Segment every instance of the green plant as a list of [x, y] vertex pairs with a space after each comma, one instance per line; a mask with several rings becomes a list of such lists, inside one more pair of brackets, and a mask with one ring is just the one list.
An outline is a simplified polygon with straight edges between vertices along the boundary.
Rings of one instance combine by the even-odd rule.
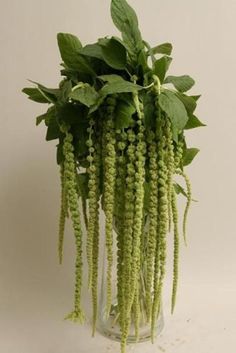
[[[97, 290], [99, 243], [99, 208], [100, 200], [105, 216], [106, 243], [108, 268], [107, 273], [107, 315], [111, 312], [112, 301], [111, 272], [113, 264], [113, 225], [115, 221], [117, 232], [117, 294], [119, 323], [122, 335], [121, 348], [124, 353], [131, 322], [133, 317], [137, 339], [141, 307], [139, 303], [141, 299], [145, 301], [145, 318], [152, 330], [152, 341], [154, 337], [155, 323], [159, 314], [166, 263], [166, 237], [173, 223], [174, 238], [172, 308], [173, 313], [176, 297], [178, 273], [179, 239], [178, 213], [176, 195], [181, 194], [188, 198], [183, 223], [183, 232], [185, 240], [187, 215], [191, 201], [191, 189], [189, 180], [184, 170], [199, 151], [195, 148], [188, 148], [185, 137], [186, 130], [196, 128], [204, 125], [194, 114], [199, 96], [185, 94], [194, 84], [194, 80], [188, 76], [167, 76], [167, 71], [171, 63], [172, 44], [168, 43], [159, 44], [153, 48], [141, 37], [136, 14], [125, 0], [111, 0], [111, 15], [114, 23], [121, 32], [122, 39], [115, 37], [100, 38], [96, 43], [83, 46], [78, 38], [71, 34], [59, 33], [57, 39], [63, 63], [61, 73], [63, 80], [59, 83], [59, 87], [51, 89], [34, 82], [36, 87], [22, 89], [31, 100], [50, 105], [45, 114], [36, 118], [36, 125], [44, 122], [47, 128], [46, 141], [57, 140], [57, 163], [60, 167], [61, 183], [61, 209], [59, 227], [59, 258], [62, 263], [64, 231], [66, 217], [70, 216], [73, 224], [76, 244], [76, 272], [74, 309], [67, 317], [75, 321], [83, 321], [84, 316], [81, 306], [82, 264], [82, 236], [79, 199], [81, 202], [87, 234], [88, 283], [92, 293], [93, 311], [93, 333], [95, 332], [97, 315]], [[182, 176], [186, 183], [187, 191], [173, 179], [176, 174]], [[140, 285], [140, 272], [145, 284], [144, 290]], [[149, 223], [148, 233], [144, 231], [144, 226]]]

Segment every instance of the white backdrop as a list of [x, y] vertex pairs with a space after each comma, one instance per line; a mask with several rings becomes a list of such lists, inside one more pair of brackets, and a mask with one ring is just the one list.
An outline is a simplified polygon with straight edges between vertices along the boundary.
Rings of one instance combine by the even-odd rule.
[[[56, 253], [59, 188], [58, 170], [55, 161], [55, 142], [45, 143], [45, 127], [35, 127], [35, 117], [44, 111], [44, 107], [28, 100], [21, 92], [22, 87], [27, 86], [27, 77], [51, 87], [58, 83], [60, 58], [56, 42], [56, 32], [69, 32], [78, 35], [83, 43], [93, 43], [98, 37], [117, 34], [109, 15], [110, 0], [40, 0], [13, 0], [8, 2], [0, 0], [0, 49], [0, 102], [1, 106], [0, 123], [1, 128], [0, 149], [1, 172], [0, 181], [0, 223], [1, 227], [0, 248], [0, 353], [56, 353], [89, 352], [119, 352], [119, 346], [99, 336], [91, 341], [89, 328], [77, 326], [61, 320], [71, 308], [73, 296], [74, 243], [71, 228], [67, 226], [67, 234], [64, 267], [58, 265]], [[170, 70], [171, 74], [189, 74], [198, 80], [193, 93], [202, 93], [197, 114], [209, 126], [189, 133], [189, 144], [200, 148], [201, 152], [189, 170], [195, 197], [199, 202], [193, 205], [189, 221], [189, 246], [181, 250], [181, 272], [178, 301], [175, 316], [169, 317], [169, 293], [167, 289], [164, 310], [166, 319], [165, 328], [155, 347], [148, 343], [129, 348], [133, 352], [167, 352], [216, 353], [233, 350], [236, 344], [236, 263], [235, 259], [236, 239], [235, 213], [236, 179], [235, 155], [236, 147], [235, 133], [236, 129], [235, 101], [236, 55], [235, 41], [236, 25], [236, 0], [210, 0], [188, 1], [130, 0], [130, 4], [136, 8], [144, 38], [153, 45], [167, 41], [174, 44], [174, 60]], [[171, 280], [170, 270], [167, 279]]]

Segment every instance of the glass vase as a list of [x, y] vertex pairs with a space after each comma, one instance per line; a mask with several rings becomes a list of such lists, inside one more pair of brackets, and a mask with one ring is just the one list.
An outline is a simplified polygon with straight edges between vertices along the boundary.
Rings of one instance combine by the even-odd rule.
[[[102, 273], [101, 286], [99, 300], [98, 327], [98, 331], [103, 335], [113, 340], [120, 341], [121, 339], [121, 333], [119, 323], [119, 318], [117, 294], [117, 273], [116, 275], [117, 264], [115, 255], [117, 250], [116, 244], [117, 230], [114, 223], [113, 227], [114, 251], [114, 260], [112, 274], [112, 303], [110, 312], [107, 315], [106, 308], [106, 277], [107, 271], [106, 252], [105, 245], [102, 262], [103, 269]], [[129, 334], [127, 340], [127, 344], [151, 340], [151, 326], [150, 322], [147, 322], [147, 317], [145, 307], [145, 264], [145, 256], [143, 256], [143, 260], [141, 261], [140, 282], [140, 294], [139, 298], [140, 314], [139, 332], [138, 341], [135, 332], [135, 325], [132, 319]], [[159, 314], [156, 321], [155, 328], [155, 336], [160, 334], [164, 326], [164, 320], [162, 307], [161, 303]], [[145, 236], [148, 226], [145, 226], [143, 238], [145, 241]]]

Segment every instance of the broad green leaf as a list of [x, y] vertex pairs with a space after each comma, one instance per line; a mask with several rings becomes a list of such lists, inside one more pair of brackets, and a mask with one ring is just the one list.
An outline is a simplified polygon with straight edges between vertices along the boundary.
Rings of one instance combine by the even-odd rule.
[[78, 54], [80, 50], [82, 47], [82, 45], [79, 39], [75, 36], [71, 34], [67, 33], [58, 33], [57, 36], [58, 46], [60, 51], [61, 57], [65, 64], [69, 66], [69, 67], [73, 67], [74, 64], [77, 64]]
[[66, 65], [67, 66], [80, 72], [92, 75], [96, 75], [95, 74], [85, 57], [83, 57], [80, 53], [80, 49], [82, 49], [82, 47], [81, 43], [77, 37], [71, 34], [65, 33], [58, 33], [57, 37], [59, 49], [61, 54], [62, 59]]
[[88, 74], [92, 76], [95, 76], [96, 74], [95, 72], [88, 61], [82, 55], [78, 55], [78, 60], [74, 67], [71, 68], [73, 68], [79, 72], [86, 74]]
[[132, 117], [136, 110], [134, 106], [134, 105], [124, 101], [120, 101], [117, 105], [116, 107], [115, 114], [115, 125], [117, 129], [120, 129], [127, 128], [131, 125], [133, 120]]
[[128, 51], [128, 49], [126, 45], [122, 39], [116, 36], [112, 36], [112, 38], [119, 42], [121, 45], [125, 47], [126, 51]]
[[177, 92], [175, 93], [178, 98], [179, 99], [181, 100], [185, 107], [189, 115], [192, 115], [196, 108], [197, 104], [193, 97], [192, 96], [188, 96], [182, 93]]
[[90, 107], [96, 103], [99, 97], [99, 95], [93, 87], [86, 83], [84, 84], [83, 84], [72, 91], [69, 96], [74, 100], [78, 101], [88, 107]]
[[159, 45], [158, 45], [153, 48], [152, 48], [148, 51], [148, 55], [155, 54], [153, 55], [157, 54], [160, 54], [171, 55], [172, 51], [172, 44], [170, 43], [163, 43]]
[[79, 53], [85, 56], [93, 57], [98, 59], [103, 60], [102, 48], [101, 47], [98, 43], [93, 43], [95, 44], [91, 44], [87, 45], [81, 49], [80, 48]]
[[115, 74], [111, 74], [109, 75], [102, 75], [98, 76], [98, 78], [105, 82], [111, 83], [118, 82], [122, 82], [125, 80], [120, 76]]
[[42, 96], [43, 95], [48, 101], [48, 102], [52, 103], [56, 103], [57, 101], [60, 90], [57, 88], [50, 88], [46, 87], [39, 83], [35, 81], [31, 80], [28, 80], [31, 82], [36, 85]]
[[106, 95], [118, 93], [133, 92], [144, 89], [143, 88], [143, 87], [130, 82], [129, 81], [121, 80], [122, 81], [117, 81], [110, 83], [108, 82], [100, 91], [101, 95]]
[[111, 67], [118, 70], [122, 70], [125, 69], [127, 61], [126, 49], [125, 48], [120, 42], [113, 38], [111, 38], [101, 42], [102, 53], [104, 61]]
[[199, 120], [196, 116], [192, 114], [193, 115], [189, 115], [189, 118], [187, 124], [186, 124], [184, 129], [190, 129], [206, 126], [206, 125]]
[[167, 56], [163, 56], [163, 57], [155, 61], [153, 69], [155, 75], [157, 75], [161, 83], [163, 83], [166, 73], [168, 70], [172, 60], [173, 59]]
[[60, 137], [62, 133], [61, 134], [60, 128], [58, 124], [56, 114], [55, 107], [52, 107], [54, 108], [50, 111], [50, 115], [46, 137], [46, 141], [50, 141], [56, 139]]
[[173, 92], [166, 90], [160, 94], [159, 99], [158, 101], [161, 108], [167, 115], [170, 119], [172, 123], [172, 128], [174, 139], [177, 140], [179, 132], [181, 132], [186, 124], [188, 120], [188, 117], [187, 112], [184, 105], [176, 96]]
[[30, 100], [40, 103], [51, 103], [42, 93], [38, 88], [33, 88], [27, 87], [22, 90], [22, 92], [26, 94]]
[[34, 81], [30, 81], [35, 84], [38, 85], [39, 90], [43, 91], [43, 92], [48, 95], [47, 96], [54, 99], [55, 101], [58, 95], [60, 90], [57, 88], [48, 88]]
[[195, 82], [190, 76], [186, 75], [181, 75], [183, 76], [170, 76], [166, 77], [164, 83], [169, 83], [173, 84], [176, 89], [181, 92], [185, 92], [191, 89], [195, 83]]
[[128, 4], [126, 0], [111, 0], [111, 16], [113, 21], [115, 25], [121, 32], [123, 40], [126, 46], [131, 57], [132, 61], [136, 62], [139, 53], [144, 47], [142, 39], [141, 34], [138, 27], [138, 21], [137, 16], [135, 12]]
[[188, 150], [188, 148], [184, 151], [183, 158], [183, 166], [186, 166], [190, 164], [195, 157], [199, 151], [199, 149], [195, 148], [189, 148]]
[[30, 82], [35, 83], [33, 84], [37, 85], [39, 90], [42, 91], [50, 97], [54, 99], [55, 101], [58, 95], [60, 90], [57, 88], [49, 88], [44, 86], [37, 82], [30, 80]]

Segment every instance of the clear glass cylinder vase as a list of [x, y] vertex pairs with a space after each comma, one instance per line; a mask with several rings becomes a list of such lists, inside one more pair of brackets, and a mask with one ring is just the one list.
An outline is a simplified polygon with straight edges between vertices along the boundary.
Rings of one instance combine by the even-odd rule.
[[[106, 298], [107, 280], [106, 282], [107, 275], [107, 271], [106, 250], [104, 245], [103, 258], [101, 264], [103, 266], [99, 299], [98, 326], [98, 331], [103, 335], [113, 340], [120, 341], [121, 339], [121, 332], [119, 324], [118, 299], [117, 298], [117, 265], [116, 256], [114, 256], [112, 275], [112, 303], [110, 311], [108, 315], [106, 306], [107, 302]], [[131, 318], [131, 324], [129, 334], [127, 339], [127, 343], [136, 343], [151, 340], [151, 325], [147, 318], [145, 306], [145, 299], [146, 295], [145, 290], [145, 278], [143, 278], [145, 271], [145, 256], [143, 256], [143, 260], [141, 261], [140, 282], [140, 291], [141, 295], [139, 296], [140, 316], [138, 341], [135, 331], [135, 325], [133, 320]], [[155, 325], [155, 336], [159, 335], [164, 326], [164, 320], [162, 304], [161, 304], [158, 316]], [[117, 230], [114, 223], [113, 229], [114, 249], [113, 253], [116, 254], [117, 248], [115, 239], [117, 238]], [[143, 231], [146, 233], [147, 229]], [[145, 233], [143, 238], [145, 239]]]

